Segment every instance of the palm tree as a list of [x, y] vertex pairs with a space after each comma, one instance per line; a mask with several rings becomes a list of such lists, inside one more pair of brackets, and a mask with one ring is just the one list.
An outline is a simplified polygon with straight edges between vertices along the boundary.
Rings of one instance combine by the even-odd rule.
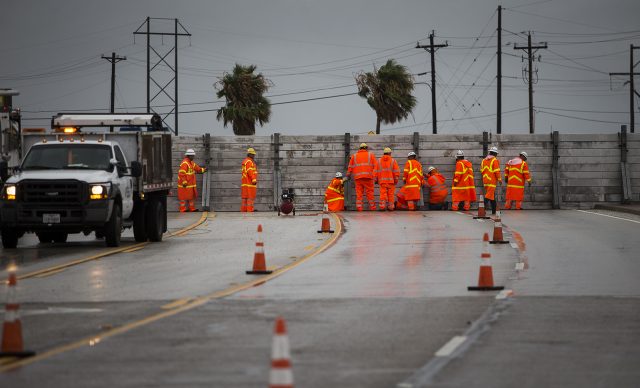
[[413, 78], [405, 66], [401, 65], [391, 59], [378, 69], [374, 68], [373, 72], [362, 72], [356, 75], [355, 78], [358, 89], [358, 95], [366, 99], [368, 104], [376, 113], [377, 118], [376, 127], [376, 134], [380, 134], [380, 123], [392, 124], [408, 118], [416, 104], [416, 99], [411, 93], [414, 87]]
[[256, 69], [255, 65], [244, 66], [236, 64], [231, 73], [225, 73], [214, 85], [217, 90], [217, 98], [226, 98], [226, 105], [218, 110], [216, 118], [223, 121], [225, 128], [228, 123], [232, 123], [234, 135], [254, 135], [256, 120], [262, 126], [269, 121], [271, 113], [271, 103], [263, 94], [272, 86], [272, 82], [265, 78], [262, 73], [254, 74]]

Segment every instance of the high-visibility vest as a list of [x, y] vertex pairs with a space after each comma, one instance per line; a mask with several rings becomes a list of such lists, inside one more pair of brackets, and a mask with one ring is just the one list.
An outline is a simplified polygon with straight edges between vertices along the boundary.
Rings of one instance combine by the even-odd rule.
[[377, 178], [379, 184], [396, 184], [399, 178], [400, 172], [399, 167], [396, 160], [389, 155], [383, 155], [380, 159], [378, 163], [378, 169], [376, 173]]
[[422, 166], [420, 162], [416, 160], [408, 160], [405, 164], [403, 178], [405, 182], [405, 188], [420, 188], [424, 180], [422, 170]]
[[427, 180], [427, 184], [430, 188], [429, 202], [433, 204], [442, 203], [446, 198], [448, 194], [448, 190], [445, 184], [446, 178], [438, 172], [429, 176]]
[[525, 181], [531, 181], [530, 173], [527, 162], [518, 157], [510, 160], [505, 167], [505, 179], [507, 184], [507, 188], [524, 189], [524, 185]]
[[327, 188], [325, 194], [325, 202], [328, 203], [334, 202], [340, 200], [344, 200], [344, 187], [342, 179], [338, 178], [334, 178], [330, 183]]
[[482, 160], [481, 167], [481, 171], [483, 182], [484, 187], [496, 187], [496, 183], [502, 180], [500, 168], [500, 164], [497, 158], [493, 155], [489, 155]]
[[204, 170], [193, 161], [186, 157], [185, 157], [181, 163], [179, 168], [178, 175], [178, 188], [196, 188], [196, 179], [195, 174], [200, 173]]
[[474, 180], [472, 164], [467, 160], [463, 159], [456, 162], [456, 168], [453, 179], [452, 190], [460, 190], [475, 189], [475, 185]]
[[257, 187], [257, 183], [258, 175], [257, 167], [253, 159], [246, 157], [242, 162], [242, 169], [241, 167], [242, 174], [241, 187], [248, 187], [253, 188]]
[[357, 153], [352, 155], [349, 163], [347, 176], [352, 177], [355, 179], [374, 179], [377, 168], [377, 161], [373, 153], [368, 151], [365, 149], [360, 149]]

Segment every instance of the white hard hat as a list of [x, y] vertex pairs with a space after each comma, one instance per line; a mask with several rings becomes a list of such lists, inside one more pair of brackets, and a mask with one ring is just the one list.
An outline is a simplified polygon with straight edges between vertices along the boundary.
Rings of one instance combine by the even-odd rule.
[[497, 147], [493, 146], [489, 149], [489, 152], [493, 152], [497, 154], [498, 152], [498, 151]]
[[523, 150], [520, 154], [520, 155], [526, 157], [524, 158], [528, 158], [528, 154], [524, 151]]
[[186, 156], [195, 156], [195, 152], [194, 149], [190, 149], [192, 148], [188, 149], [187, 149], [185, 153]]
[[434, 168], [436, 167], [431, 166], [428, 168], [428, 173], [429, 173], [437, 168]]
[[456, 157], [464, 157], [464, 152], [462, 150], [458, 150], [456, 153]]
[[336, 172], [335, 177], [338, 178], [342, 178], [343, 176], [344, 175], [340, 172]]
[[415, 156], [416, 156], [416, 153], [412, 151], [407, 154], [408, 157]]

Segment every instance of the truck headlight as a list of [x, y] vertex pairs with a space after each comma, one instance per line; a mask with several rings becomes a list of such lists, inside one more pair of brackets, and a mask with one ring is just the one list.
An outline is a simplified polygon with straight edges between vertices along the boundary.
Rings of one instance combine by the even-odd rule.
[[105, 199], [108, 197], [109, 191], [109, 185], [107, 184], [93, 184], [89, 186], [90, 195], [90, 199], [94, 200]]
[[4, 190], [5, 194], [5, 198], [8, 200], [14, 200], [16, 199], [16, 195], [17, 189], [15, 185], [5, 185]]

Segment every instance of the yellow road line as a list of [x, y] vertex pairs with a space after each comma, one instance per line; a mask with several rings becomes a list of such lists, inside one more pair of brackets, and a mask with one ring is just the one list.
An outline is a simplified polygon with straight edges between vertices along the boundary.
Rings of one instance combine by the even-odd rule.
[[123, 251], [123, 253], [129, 253], [134, 252], [140, 250], [144, 248], [144, 246], [139, 246], [141, 247], [136, 247], [126, 250]]
[[193, 298], [181, 298], [183, 299], [179, 299], [165, 305], [161, 306], [161, 308], [166, 310], [175, 308], [183, 305], [189, 302]]
[[42, 273], [35, 276], [37, 278], [42, 278], [54, 275], [64, 271], [66, 271], [67, 268], [63, 268], [59, 269]]
[[207, 303], [212, 300], [219, 299], [250, 288], [254, 287], [259, 284], [264, 283], [281, 275], [324, 251], [333, 245], [340, 236], [343, 228], [342, 221], [338, 215], [330, 213], [335, 220], [335, 233], [323, 244], [316, 250], [306, 255], [299, 260], [284, 266], [268, 275], [261, 276], [249, 282], [230, 287], [226, 289], [193, 299], [181, 306], [134, 321], [121, 326], [68, 344], [53, 348], [49, 350], [28, 358], [22, 359], [7, 365], [0, 366], [0, 372], [6, 372], [18, 368], [23, 367], [59, 354], [86, 346], [95, 346], [104, 340], [111, 337], [128, 332], [139, 327], [194, 309]]
[[[39, 276], [50, 273], [52, 275], [60, 270], [98, 259], [108, 256], [135, 249], [141, 249], [150, 243], [148, 242], [142, 242], [130, 246], [122, 247], [111, 250], [87, 257], [76, 260], [66, 263], [17, 276], [17, 280], [21, 280]], [[181, 234], [191, 230], [203, 223], [207, 217], [208, 212], [204, 212], [198, 221], [178, 231], [177, 234]]]

